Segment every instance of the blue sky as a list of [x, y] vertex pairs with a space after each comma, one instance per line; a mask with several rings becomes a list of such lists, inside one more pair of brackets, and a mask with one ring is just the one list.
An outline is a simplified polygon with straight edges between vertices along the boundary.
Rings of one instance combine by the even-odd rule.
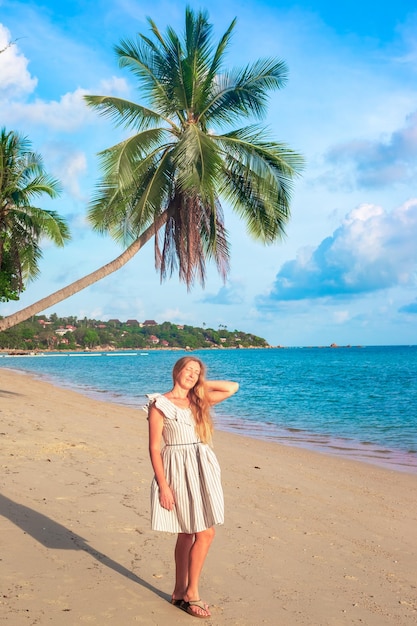
[[[237, 24], [227, 59], [230, 66], [240, 66], [264, 56], [285, 59], [290, 71], [286, 88], [271, 95], [265, 124], [276, 138], [305, 155], [306, 168], [295, 186], [286, 240], [265, 248], [251, 240], [235, 214], [224, 204], [225, 218], [231, 241], [231, 272], [225, 285], [211, 266], [205, 289], [195, 286], [189, 293], [175, 276], [161, 284], [154, 267], [153, 246], [149, 243], [122, 270], [45, 312], [101, 319], [150, 319], [243, 330], [263, 336], [273, 345], [417, 344], [417, 10], [414, 2], [403, 0], [380, 7], [376, 2], [306, 2], [232, 0], [190, 5], [195, 9], [207, 8], [218, 38], [236, 16]], [[28, 136], [35, 150], [43, 155], [46, 171], [60, 179], [64, 191], [58, 200], [44, 202], [42, 207], [55, 209], [67, 218], [74, 238], [63, 250], [45, 245], [40, 278], [29, 286], [18, 303], [0, 304], [0, 314], [8, 315], [92, 271], [116, 257], [122, 251], [111, 239], [95, 235], [85, 221], [86, 210], [99, 175], [97, 153], [119, 141], [123, 133], [85, 107], [83, 94], [111, 94], [141, 100], [130, 73], [119, 69], [112, 47], [122, 39], [148, 30], [147, 15], [163, 30], [168, 24], [182, 32], [185, 2], [121, 0], [20, 2], [0, 0], [0, 50], [12, 40], [16, 43], [0, 56], [0, 125]]]

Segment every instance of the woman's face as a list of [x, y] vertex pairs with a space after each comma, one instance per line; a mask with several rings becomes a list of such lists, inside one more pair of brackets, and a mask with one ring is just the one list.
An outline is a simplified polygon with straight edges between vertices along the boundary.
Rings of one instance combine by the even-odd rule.
[[192, 389], [198, 381], [200, 375], [201, 369], [199, 363], [195, 361], [188, 361], [180, 372], [178, 376], [178, 383], [183, 387], [188, 389]]

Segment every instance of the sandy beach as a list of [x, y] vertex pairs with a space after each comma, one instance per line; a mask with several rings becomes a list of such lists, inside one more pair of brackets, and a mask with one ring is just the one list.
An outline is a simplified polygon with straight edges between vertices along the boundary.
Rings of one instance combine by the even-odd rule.
[[[174, 536], [152, 532], [149, 523], [149, 490], [152, 473], [147, 447], [147, 425], [145, 412], [95, 400], [3, 368], [0, 372], [0, 426], [1, 460], [0, 524], [1, 540], [0, 577], [0, 622], [13, 626], [94, 624], [167, 626], [196, 623], [196, 619], [168, 604], [172, 589]], [[202, 598], [210, 604], [213, 616], [204, 623], [226, 625], [336, 626], [340, 625], [407, 626], [417, 623], [417, 476], [344, 459], [216, 431], [215, 450], [222, 467], [226, 506], [226, 523], [218, 529], [202, 578]]]

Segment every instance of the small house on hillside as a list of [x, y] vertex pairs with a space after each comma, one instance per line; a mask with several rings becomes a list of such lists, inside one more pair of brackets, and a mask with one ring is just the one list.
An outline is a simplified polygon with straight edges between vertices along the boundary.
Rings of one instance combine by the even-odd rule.
[[44, 319], [39, 319], [38, 322], [44, 329], [47, 325], [51, 325], [53, 323], [50, 321], [48, 321]]
[[141, 325], [143, 327], [157, 326], [157, 322], [154, 320], [145, 320]]

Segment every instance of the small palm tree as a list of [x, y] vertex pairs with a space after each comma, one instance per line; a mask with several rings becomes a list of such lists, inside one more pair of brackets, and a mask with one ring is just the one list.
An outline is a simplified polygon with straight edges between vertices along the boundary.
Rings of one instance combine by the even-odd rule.
[[12, 131], [8, 132], [3, 128], [0, 132], [0, 301], [18, 298], [26, 283], [36, 278], [39, 273], [38, 263], [42, 256], [40, 244], [45, 237], [60, 247], [69, 239], [69, 230], [64, 220], [54, 211], [44, 210], [33, 205], [34, 199], [45, 194], [53, 198], [59, 194], [59, 183], [47, 175], [44, 170], [41, 157], [31, 151], [31, 144], [27, 139]]
[[[260, 60], [241, 69], [227, 71], [224, 67], [224, 58], [235, 24], [234, 20], [216, 46], [212, 40], [212, 27], [205, 12], [195, 13], [187, 7], [184, 37], [179, 37], [171, 27], [162, 35], [152, 20], [148, 19], [152, 36], [139, 35], [136, 40], [124, 40], [116, 48], [120, 66], [129, 68], [138, 80], [138, 87], [146, 102], [141, 104], [109, 96], [86, 96], [87, 103], [102, 115], [131, 130], [130, 137], [100, 154], [103, 176], [89, 210], [89, 220], [98, 232], [107, 233], [128, 247], [119, 257], [102, 268], [0, 322], [0, 331], [51, 306], [120, 268], [151, 238], [155, 239], [156, 264], [163, 279], [178, 268], [180, 278], [190, 287], [196, 278], [204, 285], [207, 259], [214, 259], [224, 279], [229, 269], [229, 249], [221, 202], [226, 201], [245, 221], [250, 235], [266, 245], [282, 238], [290, 213], [290, 198], [293, 180], [302, 168], [303, 158], [285, 145], [270, 139], [263, 128], [253, 123], [238, 129], [232, 127], [239, 118], [260, 119], [265, 115], [268, 91], [285, 85], [287, 71], [285, 63], [274, 59]], [[157, 233], [163, 226], [164, 231], [161, 241]]]

